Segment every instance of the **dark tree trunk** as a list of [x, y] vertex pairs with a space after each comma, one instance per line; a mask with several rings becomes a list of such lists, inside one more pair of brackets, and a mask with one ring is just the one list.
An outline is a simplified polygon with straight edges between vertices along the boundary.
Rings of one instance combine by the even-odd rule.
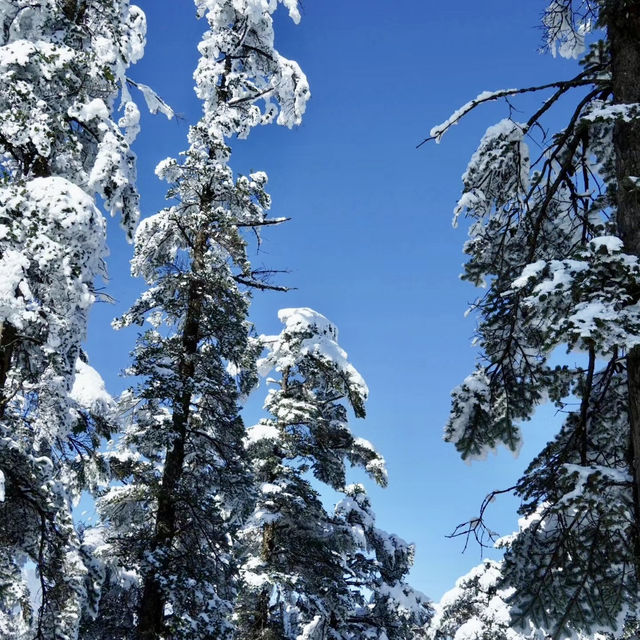
[[[612, 81], [614, 102], [620, 104], [640, 103], [640, 0], [611, 0], [605, 2], [603, 14], [611, 50]], [[620, 235], [623, 240], [626, 253], [640, 257], [640, 192], [629, 178], [640, 176], [640, 121], [636, 119], [628, 122], [620, 120], [615, 124], [614, 145], [616, 160], [617, 222]], [[629, 415], [631, 436], [630, 441], [634, 483], [636, 534], [636, 549], [640, 549], [640, 354], [640, 348], [636, 347], [628, 353], [626, 361], [628, 378]], [[640, 575], [640, 555], [637, 559], [637, 568]]]
[[[158, 508], [156, 518], [156, 528], [153, 543], [154, 550], [169, 549], [173, 541], [176, 530], [176, 492], [182, 476], [185, 451], [185, 443], [190, 412], [195, 365], [194, 358], [198, 351], [203, 295], [203, 286], [198, 276], [202, 271], [206, 246], [206, 237], [204, 232], [200, 232], [195, 241], [191, 271], [192, 279], [189, 288], [185, 321], [182, 336], [182, 356], [179, 364], [180, 380], [182, 384], [181, 394], [173, 401], [172, 427], [176, 436], [171, 449], [167, 451], [162, 481], [158, 497]], [[164, 629], [164, 619], [165, 598], [157, 578], [153, 573], [145, 577], [139, 617], [138, 634], [141, 640], [158, 640]]]
[[11, 365], [14, 346], [17, 336], [15, 328], [7, 322], [0, 324], [0, 418], [3, 417], [7, 403], [9, 399], [7, 392], [5, 388], [8, 374]]

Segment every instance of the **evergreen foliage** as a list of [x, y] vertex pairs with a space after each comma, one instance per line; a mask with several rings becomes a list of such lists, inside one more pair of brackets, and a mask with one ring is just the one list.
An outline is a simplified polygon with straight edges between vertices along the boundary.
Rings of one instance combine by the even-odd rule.
[[[504, 541], [503, 586], [515, 589], [510, 599], [514, 620], [526, 628], [530, 619], [555, 639], [603, 631], [617, 632], [638, 603], [639, 532], [637, 420], [633, 416], [636, 399], [637, 346], [640, 342], [638, 245], [634, 229], [640, 217], [637, 179], [638, 141], [638, 98], [633, 98], [640, 61], [637, 27], [640, 22], [640, 2], [553, 0], [543, 16], [549, 49], [565, 57], [581, 57], [581, 70], [574, 78], [538, 87], [483, 93], [430, 133], [437, 140], [466, 113], [486, 101], [538, 90], [550, 91], [550, 96], [526, 122], [508, 118], [487, 130], [463, 177], [463, 193], [454, 215], [465, 214], [471, 220], [463, 278], [487, 290], [472, 306], [479, 318], [476, 341], [483, 353], [476, 370], [453, 393], [452, 413], [444, 434], [467, 460], [482, 458], [502, 444], [516, 453], [521, 442], [520, 423], [531, 418], [537, 405], [549, 400], [567, 415], [559, 434], [538, 455], [515, 486], [524, 518], [519, 533]], [[577, 95], [565, 128], [552, 134], [546, 133], [544, 118], [567, 93]], [[480, 516], [458, 530], [483, 540], [490, 534], [483, 521], [485, 503]], [[559, 348], [582, 354], [572, 365], [554, 365]], [[598, 26], [600, 38], [586, 49], [585, 36]], [[542, 150], [531, 155], [532, 142]]]
[[[445, 594], [436, 606], [436, 612], [428, 630], [428, 640], [523, 640], [526, 635], [521, 635], [511, 628], [511, 618], [507, 601], [510, 592], [501, 591], [500, 585], [503, 580], [500, 563], [486, 559], [466, 575], [458, 579], [454, 588]], [[526, 638], [536, 637], [527, 633]]]
[[[203, 118], [189, 130], [189, 148], [180, 159], [169, 158], [158, 165], [157, 174], [172, 185], [167, 196], [176, 203], [143, 221], [136, 232], [132, 274], [143, 277], [150, 287], [116, 324], [121, 327], [148, 322], [153, 327], [139, 336], [130, 372], [142, 381], [122, 399], [121, 407], [128, 413], [128, 426], [108, 460], [117, 482], [98, 500], [106, 542], [100, 546], [100, 556], [111, 562], [109, 591], [102, 611], [90, 632], [96, 637], [114, 637], [117, 632], [106, 625], [123, 626], [120, 612], [109, 610], [125, 600], [133, 604], [136, 639], [225, 638], [233, 633], [231, 615], [237, 591], [237, 571], [233, 548], [237, 530], [251, 511], [253, 491], [243, 443], [244, 429], [239, 413], [239, 398], [255, 385], [256, 345], [249, 340], [249, 287], [269, 288], [264, 273], [250, 268], [244, 231], [281, 221], [265, 219], [271, 201], [264, 189], [268, 178], [261, 172], [236, 177], [229, 165], [230, 151], [226, 140], [235, 135], [245, 137], [254, 126], [273, 121], [290, 126], [299, 123], [310, 91], [300, 68], [274, 50], [272, 15], [278, 5], [259, 1], [197, 0], [198, 15], [206, 18], [209, 27], [199, 46], [201, 57], [195, 74], [197, 94], [203, 102]], [[299, 18], [294, 2], [285, 2], [293, 19]]]
[[[428, 600], [403, 581], [413, 561], [413, 546], [376, 528], [369, 501], [360, 485], [346, 486], [346, 463], [362, 468], [381, 485], [387, 484], [384, 461], [367, 440], [353, 436], [348, 424], [348, 407], [356, 417], [364, 417], [364, 405], [368, 392], [365, 382], [337, 343], [337, 328], [319, 313], [307, 308], [281, 310], [279, 316], [285, 327], [280, 335], [261, 338], [269, 353], [259, 364], [266, 371], [275, 370], [278, 374], [264, 404], [270, 415], [248, 431], [247, 446], [260, 490], [254, 512], [243, 532], [247, 556], [243, 568], [244, 584], [238, 608], [239, 637], [247, 639], [270, 638], [296, 639], [409, 638], [430, 619]], [[333, 515], [326, 511], [311, 478], [344, 495]]]
[[[0, 5], [0, 277], [0, 585], [0, 635], [7, 638], [76, 639], [81, 615], [92, 610], [97, 567], [87, 556], [71, 519], [71, 506], [82, 490], [93, 488], [106, 472], [95, 452], [101, 437], [108, 434], [105, 418], [111, 410], [108, 400], [92, 397], [83, 386], [86, 377], [99, 377], [83, 360], [80, 346], [85, 337], [88, 312], [94, 299], [93, 282], [102, 271], [105, 248], [105, 220], [93, 201], [98, 193], [111, 213], [119, 211], [128, 234], [138, 217], [134, 156], [129, 147], [137, 131], [138, 110], [128, 97], [125, 72], [142, 54], [145, 35], [145, 15], [126, 0], [53, 1], [1, 0]], [[29, 599], [22, 569], [27, 562], [34, 566], [39, 587], [38, 598]], [[124, 114], [117, 123], [112, 118], [115, 101], [120, 93]]]

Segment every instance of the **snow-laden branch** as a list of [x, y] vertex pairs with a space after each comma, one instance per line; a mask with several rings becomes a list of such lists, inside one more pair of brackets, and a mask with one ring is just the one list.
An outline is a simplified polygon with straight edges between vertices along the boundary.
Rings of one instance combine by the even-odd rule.
[[464, 116], [477, 107], [488, 102], [515, 95], [541, 91], [548, 89], [555, 88], [566, 90], [573, 87], [589, 85], [593, 84], [593, 72], [590, 70], [581, 73], [571, 80], [554, 82], [535, 86], [520, 88], [503, 89], [494, 91], [485, 91], [481, 93], [473, 99], [458, 109], [445, 121], [431, 129], [429, 135], [418, 144], [416, 148], [420, 148], [425, 143], [433, 140], [438, 144], [443, 136], [450, 128], [458, 123]]

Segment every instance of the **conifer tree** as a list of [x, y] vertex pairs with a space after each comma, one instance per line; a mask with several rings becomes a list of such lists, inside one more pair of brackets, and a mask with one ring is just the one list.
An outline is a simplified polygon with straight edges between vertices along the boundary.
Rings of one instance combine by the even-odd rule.
[[343, 499], [335, 506], [339, 526], [346, 527], [351, 537], [346, 559], [346, 580], [352, 589], [352, 601], [343, 638], [358, 638], [374, 640], [418, 640], [426, 636], [426, 625], [434, 614], [430, 602], [424, 594], [414, 588], [406, 581], [407, 575], [413, 564], [415, 548], [396, 535], [387, 533], [375, 526], [375, 516], [369, 499], [362, 484], [345, 486]]
[[[101, 556], [115, 561], [108, 569], [110, 586], [96, 623], [87, 630], [91, 637], [110, 638], [130, 621], [124, 636], [142, 640], [227, 637], [233, 632], [231, 614], [236, 593], [236, 569], [233, 554], [234, 534], [251, 510], [252, 482], [243, 449], [244, 428], [239, 415], [239, 398], [255, 384], [256, 346], [249, 340], [250, 326], [247, 320], [250, 288], [271, 288], [261, 271], [251, 270], [243, 231], [283, 221], [265, 218], [270, 204], [264, 172], [235, 176], [229, 165], [230, 151], [226, 141], [233, 136], [245, 137], [254, 126], [274, 121], [289, 126], [299, 123], [309, 95], [306, 79], [295, 62], [285, 59], [275, 50], [272, 15], [278, 4], [252, 0], [196, 0], [198, 16], [205, 16], [209, 27], [199, 46], [201, 57], [195, 74], [196, 92], [203, 103], [203, 118], [189, 130], [189, 147], [180, 160], [170, 158], [158, 165], [157, 174], [172, 185], [167, 196], [176, 203], [143, 221], [136, 232], [132, 273], [145, 279], [150, 286], [117, 324], [121, 327], [148, 322], [154, 327], [139, 336], [130, 373], [140, 377], [141, 383], [123, 399], [123, 408], [129, 408], [129, 423], [109, 463], [119, 481], [98, 502], [106, 533]], [[294, 0], [284, 3], [295, 22], [300, 18]], [[129, 610], [117, 609], [126, 601]]]
[[[436, 606], [436, 611], [428, 630], [428, 640], [523, 640], [526, 638], [536, 639], [536, 631], [521, 635], [511, 628], [511, 617], [507, 600], [510, 592], [500, 591], [500, 585], [503, 581], [500, 562], [485, 560], [481, 564], [474, 568], [467, 574], [457, 580], [454, 588], [443, 595], [442, 599]], [[544, 634], [537, 634], [538, 640], [544, 640]]]
[[[279, 316], [285, 326], [280, 335], [262, 339], [269, 353], [259, 366], [266, 372], [274, 369], [279, 375], [264, 404], [271, 416], [250, 429], [246, 440], [259, 490], [255, 511], [243, 532], [247, 555], [243, 568], [244, 582], [237, 613], [239, 623], [238, 636], [244, 640], [273, 639], [385, 638], [408, 638], [412, 628], [425, 624], [430, 612], [426, 598], [402, 582], [414, 556], [412, 546], [375, 528], [375, 520], [363, 487], [346, 486], [346, 463], [362, 468], [380, 484], [387, 485], [384, 461], [368, 441], [353, 436], [348, 424], [348, 407], [356, 417], [363, 417], [368, 390], [362, 377], [349, 362], [337, 342], [337, 328], [323, 316], [308, 308], [280, 310]], [[346, 493], [335, 514], [328, 514], [310, 477], [333, 490]], [[398, 605], [394, 599], [402, 592], [403, 605]], [[370, 603], [365, 592], [373, 594]]]
[[[108, 211], [121, 213], [123, 224], [130, 234], [138, 216], [134, 157], [129, 147], [138, 127], [138, 111], [127, 95], [125, 72], [142, 54], [145, 34], [145, 15], [127, 0], [43, 1], [4, 0], [0, 1], [0, 355], [0, 634], [7, 638], [75, 639], [82, 610], [92, 607], [94, 567], [82, 548], [71, 518], [71, 504], [84, 488], [90, 488], [102, 472], [93, 452], [104, 430], [103, 414], [109, 408], [86, 394], [81, 385], [98, 376], [80, 357], [96, 277], [103, 272], [105, 222], [93, 199], [99, 193]], [[21, 571], [26, 561], [35, 566], [39, 594], [31, 599]], [[117, 123], [111, 118], [120, 93], [125, 111]], [[32, 612], [30, 602], [37, 602], [37, 610]]]
[[[534, 91], [548, 91], [550, 95], [526, 121], [518, 123], [509, 118], [488, 129], [463, 178], [464, 190], [454, 215], [464, 212], [471, 219], [464, 278], [488, 289], [473, 306], [480, 318], [477, 341], [483, 352], [476, 371], [453, 392], [452, 414], [445, 435], [467, 460], [481, 458], [501, 444], [516, 452], [521, 439], [519, 423], [530, 418], [538, 405], [548, 399], [567, 414], [559, 433], [534, 460], [514, 488], [522, 500], [522, 530], [507, 542], [503, 569], [504, 585], [515, 588], [510, 599], [514, 621], [526, 627], [530, 619], [554, 639], [592, 634], [598, 630], [617, 633], [638, 604], [640, 561], [640, 473], [639, 363], [640, 205], [637, 176], [640, 170], [640, 84], [640, 3], [636, 0], [552, 0], [543, 17], [549, 49], [565, 57], [581, 57], [581, 71], [572, 78], [537, 87], [483, 93], [430, 133], [435, 140], [470, 110], [487, 101]], [[565, 127], [552, 135], [545, 134], [545, 116], [572, 92], [576, 97]], [[555, 366], [550, 361], [558, 346], [584, 355], [571, 365]], [[483, 538], [485, 502], [479, 517], [461, 526], [459, 532]], [[585, 37], [593, 28], [602, 37], [585, 50]], [[531, 156], [530, 140], [542, 150]]]

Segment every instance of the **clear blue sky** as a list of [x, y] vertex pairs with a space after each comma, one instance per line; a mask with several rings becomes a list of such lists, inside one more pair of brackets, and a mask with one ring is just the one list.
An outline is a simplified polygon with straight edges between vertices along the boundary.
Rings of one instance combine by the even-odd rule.
[[[435, 600], [480, 559], [480, 550], [472, 544], [462, 556], [463, 541], [444, 538], [458, 523], [473, 516], [486, 492], [511, 485], [560, 420], [549, 409], [525, 428], [525, 446], [518, 461], [505, 451], [483, 463], [466, 466], [441, 438], [449, 407], [449, 391], [471, 372], [476, 354], [470, 345], [475, 321], [462, 315], [476, 293], [471, 286], [459, 281], [465, 228], [451, 229], [452, 210], [461, 187], [460, 177], [485, 128], [509, 114], [504, 102], [478, 111], [450, 132], [441, 143], [414, 149], [428, 130], [481, 91], [534, 84], [570, 76], [576, 64], [537, 53], [543, 41], [539, 23], [545, 0], [456, 0], [448, 3], [414, 0], [304, 0], [302, 23], [296, 27], [280, 11], [275, 36], [280, 53], [298, 61], [310, 80], [312, 97], [302, 126], [292, 131], [272, 125], [255, 130], [247, 141], [233, 143], [232, 165], [237, 172], [267, 171], [274, 215], [292, 217], [291, 223], [265, 232], [263, 247], [252, 263], [289, 271], [281, 282], [297, 289], [285, 294], [256, 294], [251, 314], [259, 334], [280, 331], [276, 315], [279, 307], [311, 306], [339, 325], [341, 343], [370, 386], [367, 420], [352, 423], [353, 432], [372, 441], [387, 459], [391, 485], [383, 491], [369, 486], [380, 526], [418, 545], [412, 582]], [[184, 119], [177, 122], [146, 115], [136, 146], [143, 216], [163, 207], [165, 188], [152, 173], [158, 161], [185, 148], [186, 127], [200, 116], [200, 106], [192, 92], [197, 43], [206, 23], [197, 23], [191, 0], [139, 0], [148, 17], [148, 42], [145, 59], [130, 72], [134, 79], [152, 86]], [[109, 227], [111, 281], [105, 289], [117, 302], [97, 305], [92, 313], [88, 350], [91, 362], [103, 375], [111, 392], [116, 394], [128, 384], [117, 373], [127, 365], [136, 330], [113, 332], [108, 323], [128, 307], [142, 286], [127, 275], [131, 250], [115, 222]], [[502, 497], [492, 507], [490, 523], [503, 535], [516, 528], [516, 502]], [[258, 389], [245, 414], [248, 425], [256, 419], [265, 389]], [[534, 102], [521, 102], [524, 120]]]

